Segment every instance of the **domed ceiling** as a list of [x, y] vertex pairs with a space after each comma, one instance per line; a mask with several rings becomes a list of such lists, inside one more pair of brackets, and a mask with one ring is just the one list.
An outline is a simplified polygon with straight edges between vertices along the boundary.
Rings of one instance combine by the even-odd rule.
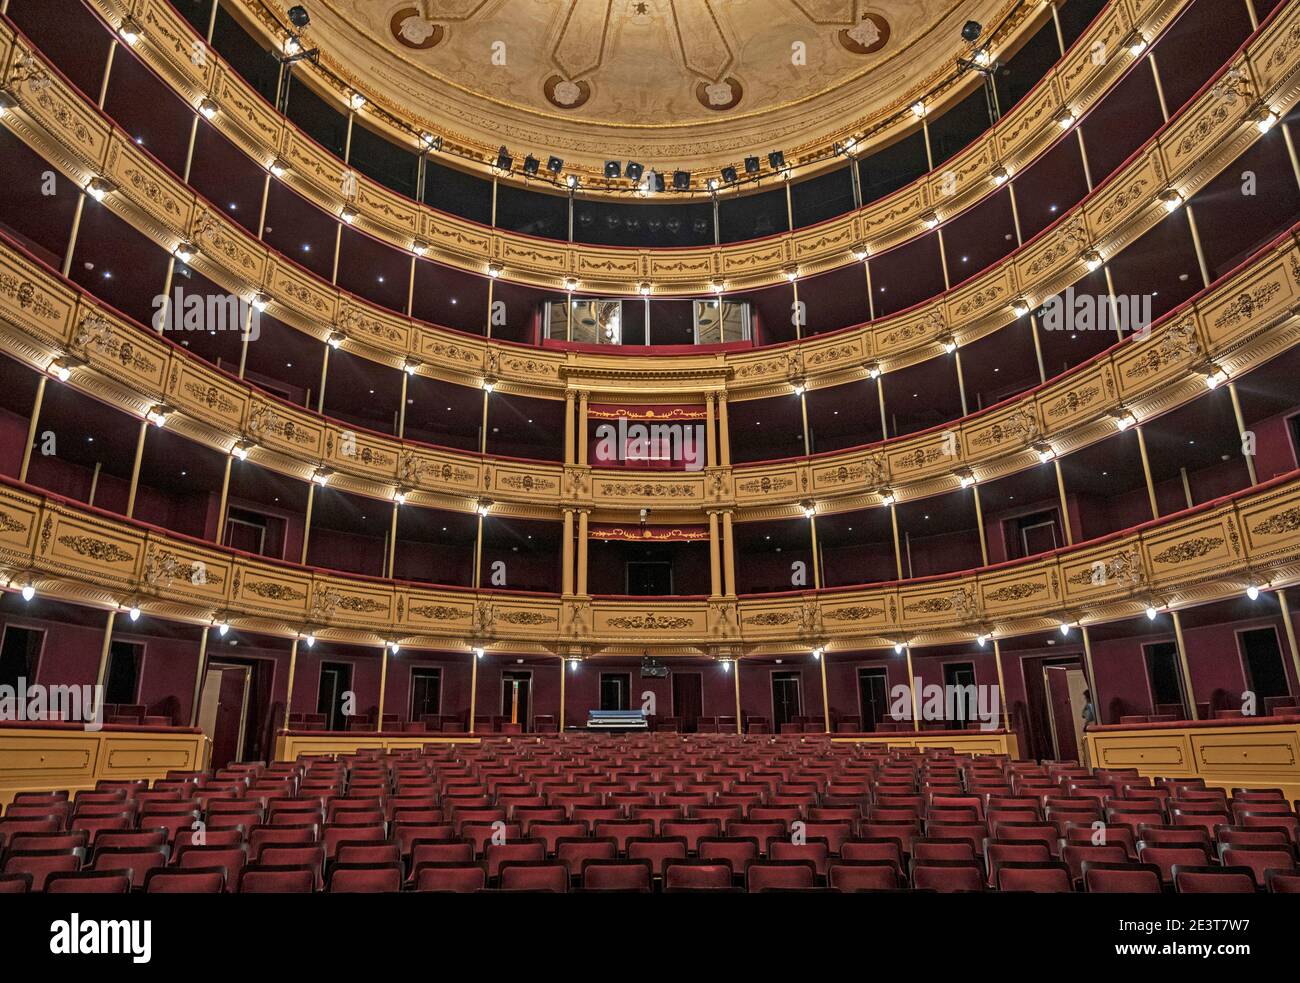
[[[492, 150], [504, 143], [516, 156], [557, 154], [571, 165], [598, 167], [605, 159], [633, 159], [660, 170], [717, 167], [778, 148], [792, 155], [854, 131], [953, 71], [955, 58], [969, 50], [959, 37], [963, 23], [972, 18], [991, 28], [1016, 4], [1011, 0], [472, 0], [312, 0], [305, 42], [321, 49], [322, 64], [364, 93], [459, 144]], [[267, 5], [287, 24], [288, 0], [243, 0], [251, 8]]]

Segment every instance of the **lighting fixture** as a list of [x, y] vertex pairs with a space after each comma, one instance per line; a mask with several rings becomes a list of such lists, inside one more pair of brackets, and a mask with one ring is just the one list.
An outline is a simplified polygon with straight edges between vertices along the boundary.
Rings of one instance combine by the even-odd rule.
[[1220, 385], [1226, 382], [1228, 378], [1226, 373], [1221, 367], [1214, 363], [1209, 363], [1200, 370], [1205, 379], [1208, 389], [1215, 389]]
[[422, 132], [420, 136], [420, 141], [421, 145], [426, 152], [440, 150], [442, 146], [442, 137], [428, 132]]
[[389, 648], [393, 655], [397, 655], [400, 650], [400, 644], [396, 641], [391, 641], [389, 644]]
[[1159, 612], [1156, 606], [1152, 605], [1148, 605], [1146, 609], [1146, 615], [1148, 619], [1152, 621], [1156, 620]]
[[330, 347], [334, 349], [339, 349], [346, 336], [341, 332], [336, 330], [330, 332], [327, 341]]
[[405, 504], [409, 490], [403, 487], [399, 487], [394, 494], [394, 499], [396, 503], [400, 505]]
[[1005, 165], [1000, 165], [994, 169], [990, 174], [995, 185], [1001, 186], [1007, 182], [1011, 175], [1010, 171]]
[[788, 282], [794, 282], [799, 277], [799, 268], [796, 266], [790, 266], [783, 269], [782, 274]]
[[192, 261], [197, 252], [197, 248], [192, 243], [182, 240], [173, 251], [173, 255], [183, 263], [188, 264]]
[[579, 285], [579, 281], [573, 277], [566, 277], [564, 280], [564, 287], [567, 292], [572, 292], [578, 289]]
[[220, 637], [226, 636], [229, 630], [229, 624], [223, 620], [216, 623], [215, 627], [217, 628]]
[[322, 466], [315, 469], [312, 476], [312, 480], [317, 484], [323, 487], [327, 485], [330, 477], [333, 473], [331, 469]]
[[988, 635], [981, 633], [976, 636], [977, 643], [981, 648], [985, 647], [988, 640]]
[[967, 488], [975, 484], [975, 478], [972, 472], [968, 469], [958, 472], [959, 484], [962, 489]]
[[1040, 441], [1033, 445], [1033, 450], [1037, 453], [1040, 463], [1047, 463], [1051, 461], [1056, 457], [1056, 453], [1053, 447], [1048, 443], [1044, 441]]
[[146, 419], [152, 424], [159, 427], [163, 426], [171, 410], [160, 404], [151, 407], [146, 414]]
[[97, 202], [102, 202], [104, 198], [115, 190], [115, 186], [110, 182], [100, 177], [94, 177], [88, 183], [85, 188], [86, 193]]
[[1184, 199], [1182, 195], [1174, 189], [1169, 189], [1160, 194], [1160, 199], [1164, 206], [1167, 212], [1172, 213], [1182, 206]]
[[407, 374], [411, 376], [415, 375], [421, 363], [417, 359], [411, 358], [407, 358], [403, 364], [403, 369]]
[[484, 647], [474, 647], [473, 652], [478, 659], [483, 659], [486, 653]]
[[197, 108], [200, 113], [208, 120], [214, 119], [219, 110], [219, 106], [214, 100], [209, 97], [203, 97], [199, 102]]
[[344, 206], [341, 211], [340, 216], [343, 221], [349, 225], [353, 223], [357, 217], [358, 214], [354, 208], [350, 206]]
[[1018, 317], [1027, 316], [1030, 312], [1030, 305], [1025, 298], [1021, 297], [1015, 299], [1012, 304], [1013, 313]]
[[489, 499], [481, 499], [478, 504], [476, 510], [480, 517], [487, 517], [493, 504]]
[[293, 58], [301, 53], [303, 49], [300, 39], [295, 36], [291, 35], [286, 39], [283, 47], [286, 55]]
[[35, 597], [36, 591], [33, 585], [29, 583], [23, 586], [21, 590], [21, 595], [24, 601], [30, 602]]
[[881, 370], [878, 362], [873, 361], [866, 364], [865, 368], [870, 379], [875, 380], [879, 379], [881, 374]]
[[129, 45], [135, 45], [138, 41], [143, 31], [139, 23], [135, 18], [129, 16], [124, 18], [119, 28], [119, 33], [125, 42]]
[[651, 294], [652, 288], [651, 284], [647, 282], [641, 282], [638, 287], [638, 291], [641, 296], [648, 296]]
[[722, 663], [723, 671], [729, 673], [732, 669], [732, 664], [730, 660], [724, 660]]
[[760, 170], [760, 159], [756, 156], [747, 156], [744, 160], [744, 168], [747, 175], [756, 175]]
[[939, 219], [936, 213], [932, 212], [929, 212], [922, 216], [922, 221], [926, 228], [932, 230], [937, 227], [939, 223]]
[[140, 616], [141, 612], [138, 606], [132, 606], [128, 612], [129, 617], [132, 622], [138, 621]]
[[539, 173], [540, 165], [540, 160], [530, 153], [525, 158], [523, 166], [523, 171], [526, 176], [535, 176]]
[[816, 660], [820, 660], [824, 651], [821, 647], [817, 647], [812, 650], [812, 657]]
[[60, 382], [67, 382], [70, 376], [72, 367], [74, 363], [68, 358], [61, 357], [54, 360], [50, 366], [50, 371]]
[[270, 173], [278, 179], [283, 178], [286, 173], [290, 170], [289, 164], [281, 157], [276, 157], [269, 166]]
[[900, 655], [903, 653], [904, 647], [903, 643], [897, 641], [894, 645], [894, 651], [896, 655]]
[[814, 518], [816, 514], [816, 505], [812, 502], [805, 502], [801, 504], [804, 517], [810, 519]]
[[495, 279], [500, 277], [503, 271], [503, 268], [501, 264], [496, 262], [489, 262], [487, 268], [487, 272], [489, 276]]
[[1121, 406], [1112, 411], [1111, 415], [1115, 422], [1118, 429], [1122, 431], [1136, 425], [1137, 421], [1135, 414], [1128, 408]]
[[1090, 272], [1095, 271], [1103, 265], [1103, 258], [1099, 251], [1094, 248], [1090, 248], [1082, 254], [1082, 258], [1087, 268]]
[[1060, 633], [1064, 636], [1068, 636], [1070, 632], [1070, 626], [1066, 621], [1062, 621], [1059, 626]]
[[246, 460], [252, 447], [255, 446], [252, 442], [245, 440], [239, 440], [232, 448], [230, 452], [232, 456], [241, 461]]
[[605, 162], [604, 167], [604, 175], [607, 179], [614, 180], [621, 178], [621, 163], [616, 160], [610, 160]]
[[1135, 32], [1128, 40], [1127, 46], [1130, 53], [1135, 57], [1140, 56], [1147, 47], [1148, 42], [1145, 36], [1140, 32]]
[[1259, 599], [1260, 591], [1259, 586], [1252, 582], [1246, 587], [1246, 596], [1252, 601]]
[[571, 189], [576, 189], [579, 185], [579, 177], [575, 174], [569, 174], [566, 178], [566, 184]]
[[1253, 118], [1258, 129], [1261, 134], [1268, 133], [1279, 121], [1279, 115], [1269, 107], [1265, 105], [1261, 105], [1257, 110]]
[[881, 500], [881, 504], [886, 507], [893, 506], [897, 500], [893, 490], [887, 487], [880, 490]]
[[715, 191], [718, 189], [719, 185], [718, 179], [714, 178], [709, 178], [706, 185], [709, 191]]
[[775, 171], [780, 171], [786, 168], [786, 163], [783, 151], [777, 150], [768, 153], [767, 158], [771, 169]]
[[425, 240], [417, 238], [413, 241], [412, 250], [417, 256], [421, 257], [425, 256], [431, 245]]
[[309, 633], [305, 639], [306, 644], [308, 648], [312, 648], [314, 646], [316, 639], [314, 633]]
[[349, 99], [349, 105], [352, 111], [360, 111], [367, 103], [367, 99], [361, 92], [353, 91]]
[[644, 172], [644, 168], [641, 163], [634, 161], [628, 161], [625, 168], [625, 174], [629, 181], [636, 182], [640, 181]]
[[579, 660], [575, 658], [571, 658], [569, 661], [569, 667], [571, 671], [576, 671], [579, 666]]
[[1076, 117], [1072, 110], [1067, 107], [1063, 107], [1054, 118], [1060, 129], [1067, 130], [1075, 123]]
[[792, 381], [793, 393], [797, 396], [802, 396], [806, 390], [806, 383], [801, 377]]
[[916, 118], [924, 118], [926, 114], [926, 107], [924, 101], [918, 100], [911, 105], [911, 111]]
[[257, 312], [264, 312], [269, 303], [270, 299], [268, 295], [261, 292], [256, 292], [251, 299], [251, 305]]
[[497, 380], [495, 376], [485, 376], [482, 383], [482, 388], [485, 392], [490, 394], [494, 391]]
[[512, 170], [513, 164], [513, 159], [504, 145], [499, 148], [495, 162], [495, 167], [501, 171], [508, 172]]
[[992, 54], [986, 49], [983, 48], [975, 52], [973, 60], [977, 66], [984, 68], [990, 67], [992, 61]]
[[672, 182], [674, 190], [683, 191], [688, 191], [690, 187], [690, 172], [685, 170], [675, 170], [672, 175]]
[[865, 243], [859, 243], [853, 247], [852, 254], [857, 261], [864, 261], [869, 258], [870, 252], [869, 246]]
[[950, 335], [944, 335], [938, 339], [946, 354], [952, 354], [956, 351], [958, 346], [954, 337]]
[[558, 175], [563, 169], [564, 163], [563, 159], [553, 155], [549, 155], [547, 162], [547, 170], [554, 175]]
[[722, 281], [712, 281], [710, 284], [710, 290], [715, 293], [722, 294], [725, 290], [726, 284]]

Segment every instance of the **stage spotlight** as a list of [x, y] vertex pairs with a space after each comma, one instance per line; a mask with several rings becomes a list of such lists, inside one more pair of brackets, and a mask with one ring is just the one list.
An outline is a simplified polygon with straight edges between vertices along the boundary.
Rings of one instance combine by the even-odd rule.
[[621, 175], [621, 165], [619, 161], [605, 161], [604, 170], [604, 174], [606, 178], [611, 180], [618, 179]]
[[978, 40], [983, 30], [982, 25], [977, 21], [971, 20], [966, 22], [962, 29], [961, 34], [962, 38], [966, 41], [973, 44]]
[[524, 174], [528, 176], [536, 176], [539, 170], [540, 162], [537, 158], [530, 154], [526, 156], [523, 166]]
[[769, 164], [773, 170], [779, 171], [785, 169], [785, 160], [783, 151], [776, 151], [768, 153], [768, 160]]
[[735, 166], [726, 166], [721, 171], [721, 175], [723, 182], [730, 184], [735, 183], [739, 177]]
[[507, 172], [511, 170], [513, 165], [513, 159], [508, 152], [506, 146], [500, 146], [496, 160], [496, 168]]
[[753, 175], [758, 173], [760, 169], [760, 162], [758, 156], [747, 156], [744, 161], [744, 167], [746, 174]]
[[673, 186], [675, 190], [684, 191], [689, 190], [691, 177], [689, 171], [681, 170], [677, 170], [673, 172]]
[[644, 170], [642, 163], [634, 161], [628, 161], [626, 165], [625, 172], [628, 179], [633, 182], [639, 182], [643, 174]]
[[310, 16], [306, 8], [302, 5], [295, 5], [289, 9], [287, 13], [290, 21], [293, 26], [300, 30], [305, 29], [310, 24]]
[[665, 180], [664, 176], [661, 172], [651, 171], [647, 177], [647, 190], [651, 193], [662, 193], [665, 189]]
[[553, 155], [548, 157], [547, 166], [548, 171], [558, 176], [563, 169], [564, 163], [563, 159]]

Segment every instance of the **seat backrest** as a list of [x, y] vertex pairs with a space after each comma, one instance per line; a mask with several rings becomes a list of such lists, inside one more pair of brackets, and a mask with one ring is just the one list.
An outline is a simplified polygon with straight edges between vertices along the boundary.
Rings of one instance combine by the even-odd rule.
[[996, 877], [998, 889], [1004, 891], [1024, 891], [1036, 893], [1069, 893], [1073, 887], [1073, 879], [1067, 866], [1058, 862], [1017, 862], [1012, 861], [999, 863]]
[[238, 883], [238, 892], [250, 894], [293, 894], [311, 893], [315, 890], [318, 882], [318, 871], [309, 866], [259, 864], [246, 865], [241, 872]]
[[1190, 864], [1175, 864], [1172, 871], [1175, 890], [1181, 894], [1256, 893], [1255, 873], [1248, 867], [1224, 867]]
[[47, 894], [125, 894], [131, 891], [131, 874], [126, 871], [83, 871], [52, 872], [46, 879], [45, 890]]
[[882, 860], [869, 860], [855, 861], [839, 860], [829, 865], [827, 872], [828, 886], [844, 892], [853, 892], [873, 890], [891, 890], [898, 889], [900, 885], [899, 869], [892, 861]]
[[414, 868], [413, 879], [416, 891], [435, 892], [471, 893], [485, 888], [487, 884], [486, 864], [482, 862], [468, 861], [453, 861], [449, 862], [421, 862]]
[[225, 891], [226, 887], [225, 869], [221, 867], [180, 869], [160, 867], [149, 870], [145, 877], [144, 888], [146, 893], [209, 894], [219, 894]]
[[602, 860], [588, 859], [583, 861], [580, 875], [582, 887], [586, 889], [633, 891], [650, 891], [653, 872], [653, 866], [649, 860]]
[[570, 877], [566, 866], [556, 861], [538, 860], [534, 861], [508, 861], [501, 864], [499, 869], [500, 887], [504, 890], [522, 890], [566, 893], [569, 888]]
[[931, 890], [945, 893], [982, 891], [984, 887], [983, 873], [978, 863], [961, 861], [929, 860], [931, 861], [913, 860], [911, 873], [912, 885], [915, 889]]
[[745, 878], [747, 892], [754, 893], [770, 889], [813, 888], [816, 882], [816, 868], [810, 860], [767, 860], [752, 862], [746, 869]]
[[330, 893], [396, 893], [401, 890], [403, 871], [400, 863], [396, 862], [355, 864], [337, 863], [331, 870], [326, 890]]
[[683, 889], [698, 890], [731, 888], [733, 881], [733, 873], [730, 864], [724, 860], [705, 861], [700, 860], [670, 859], [665, 862], [663, 869], [664, 889], [668, 891]]

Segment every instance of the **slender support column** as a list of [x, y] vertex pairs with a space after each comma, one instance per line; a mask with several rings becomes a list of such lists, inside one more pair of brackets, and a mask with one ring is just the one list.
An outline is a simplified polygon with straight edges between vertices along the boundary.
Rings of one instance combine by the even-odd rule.
[[875, 380], [878, 396], [879, 408], [882, 430], [882, 438], [887, 439], [889, 436], [889, 431], [883, 387], [883, 373]]
[[744, 734], [743, 723], [742, 708], [740, 686], [740, 659], [738, 658], [733, 661], [733, 672], [735, 679], [735, 698], [737, 735]]
[[579, 510], [579, 516], [577, 578], [577, 595], [586, 596], [588, 592], [588, 532], [589, 510]]
[[975, 507], [981, 551], [982, 566], [987, 566], [989, 562], [986, 531], [984, 521], [978, 484], [972, 486], [973, 499]]
[[484, 518], [481, 514], [478, 516], [473, 564], [473, 577], [472, 586], [476, 589], [480, 588]]
[[381, 647], [381, 670], [376, 727], [376, 732], [383, 731], [383, 721], [389, 660], [390, 647], [386, 644]]
[[97, 692], [102, 692], [106, 679], [111, 648], [112, 634], [117, 610], [108, 610], [101, 646], [101, 650], [96, 679]]
[[24, 450], [19, 476], [20, 482], [26, 482], [39, 425], [39, 419], [42, 408], [48, 377], [42, 373], [39, 378], [30, 419], [27, 440]]
[[896, 509], [896, 505], [890, 505], [890, 511], [895, 559], [896, 561], [896, 577], [899, 581], [903, 579], [903, 569]]
[[735, 561], [733, 513], [725, 510], [722, 514], [723, 522], [723, 530], [725, 542], [722, 555], [723, 559], [724, 590], [727, 597], [736, 597]]
[[316, 482], [309, 480], [309, 491], [305, 514], [300, 564], [306, 565], [307, 561], [311, 524], [314, 502]]
[[1068, 506], [1068, 502], [1059, 457], [1053, 460], [1058, 490], [1061, 512], [1061, 522], [1067, 545], [1073, 545], [1074, 539]]
[[1010, 730], [1009, 723], [1009, 714], [1002, 657], [1000, 647], [1000, 643], [997, 639], [993, 639], [993, 646], [999, 693], [999, 702], [1002, 715], [1002, 726], [1004, 730]]
[[574, 390], [565, 390], [565, 428], [564, 432], [565, 446], [565, 463], [571, 465], [577, 462], [575, 447], [575, 437], [576, 425], [574, 417], [576, 394]]
[[558, 733], [563, 734], [565, 730], [565, 713], [566, 691], [567, 672], [569, 671], [566, 659], [562, 655], [560, 658], [560, 690], [558, 724]]
[[578, 464], [587, 467], [589, 451], [587, 434], [588, 430], [589, 393], [583, 390], [579, 395], [579, 411], [577, 431], [575, 435], [577, 443]]
[[319, 392], [317, 404], [317, 412], [324, 414], [324, 402], [326, 390], [326, 385], [330, 360], [330, 354], [333, 348], [327, 341], [324, 345], [324, 354], [321, 370]]
[[485, 388], [483, 392], [479, 451], [483, 454], [487, 454], [487, 442], [490, 394]]
[[710, 572], [711, 596], [718, 597], [722, 591], [722, 580], [720, 564], [720, 550], [718, 512], [711, 510], [708, 514], [709, 522]]
[[471, 651], [471, 692], [468, 719], [468, 732], [471, 736], [475, 732], [478, 665], [479, 659], [476, 651]]
[[95, 503], [96, 494], [99, 480], [102, 469], [102, 462], [97, 460], [92, 475], [91, 485], [86, 504], [93, 507]]
[[233, 456], [227, 455], [224, 468], [222, 485], [219, 500], [215, 541], [218, 545], [222, 545], [227, 517], [229, 488], [233, 463]]
[[1137, 434], [1140, 456], [1143, 468], [1150, 506], [1153, 518], [1159, 518], [1159, 510], [1144, 434], [1143, 427], [1139, 425], [1134, 428]]
[[127, 508], [125, 514], [127, 518], [132, 518], [137, 495], [145, 441], [149, 424], [148, 420], [141, 420], [139, 428], [136, 448], [129, 488]]
[[1300, 684], [1300, 646], [1297, 642], [1297, 634], [1290, 610], [1288, 598], [1285, 589], [1279, 589], [1277, 592], [1285, 631], [1292, 660], [1296, 675], [1297, 683]]
[[289, 688], [285, 694], [285, 723], [281, 729], [289, 730], [289, 715], [294, 706], [294, 676], [298, 674], [298, 638], [294, 638], [294, 644], [289, 646]]
[[390, 579], [394, 577], [395, 558], [398, 530], [398, 521], [400, 506], [396, 501], [392, 505], [392, 510], [386, 567], [386, 576]]
[[410, 373], [403, 371], [402, 374], [400, 392], [400, 399], [396, 435], [399, 440], [403, 439], [405, 427], [409, 387]]
[[816, 517], [814, 516], [808, 520], [809, 524], [813, 578], [813, 586], [815, 590], [821, 590], [821, 577], [818, 544], [816, 530]]
[[908, 685], [911, 696], [912, 721], [914, 731], [920, 731], [918, 692], [917, 680], [914, 674], [911, 645], [907, 644], [905, 648]]
[[207, 669], [207, 651], [209, 640], [210, 628], [205, 628], [201, 636], [198, 655], [196, 677], [193, 689], [192, 708], [189, 726], [192, 728], [197, 726], [200, 708], [200, 702]]
[[827, 674], [826, 665], [827, 659], [827, 655], [824, 650], [818, 660], [820, 665], [821, 685], [823, 701], [824, 719], [824, 729], [826, 734], [832, 733], [831, 720], [831, 716], [829, 708]]
[[969, 414], [966, 388], [964, 382], [960, 349], [958, 348], [953, 353], [955, 368], [957, 379], [962, 413], [963, 417]]
[[1258, 483], [1253, 453], [1245, 453], [1247, 431], [1237, 388], [1235, 382], [1229, 382], [1227, 387], [1230, 395], [1235, 419], [1250, 480], [1252, 486]]
[[[88, 192], [82, 189], [79, 194], [75, 209], [61, 272], [64, 277], [69, 277], [72, 266]], [[104, 109], [111, 72], [118, 43], [114, 38], [110, 43], [97, 102], [98, 107], [101, 111]]]
[[1194, 211], [1191, 205], [1187, 204], [1185, 208], [1200, 272], [1204, 286], [1208, 287], [1212, 282]]
[[1178, 611], [1170, 611], [1175, 631], [1176, 644], [1181, 672], [1181, 676], [1185, 699], [1188, 706], [1189, 719], [1196, 720], [1200, 719], [1196, 705], [1186, 648], [1180, 617]]
[[719, 439], [720, 461], [721, 465], [725, 467], [731, 466], [731, 454], [729, 430], [728, 401], [726, 391], [717, 393], [719, 420], [719, 429], [720, 435]]
[[562, 595], [569, 595], [573, 594], [574, 570], [574, 545], [573, 540], [574, 532], [573, 509], [565, 509], [563, 515], [562, 572]]
[[945, 292], [951, 289], [951, 281], [946, 258], [946, 247], [942, 227], [936, 231], [940, 253], [941, 267], [943, 275]]
[[801, 415], [801, 422], [803, 442], [803, 453], [809, 456], [812, 452], [811, 439], [806, 402], [806, 393], [801, 393], [799, 396]]
[[1097, 678], [1094, 671], [1089, 629], [1085, 626], [1081, 626], [1081, 632], [1082, 636], [1087, 676], [1092, 697], [1092, 701], [1097, 715], [1096, 723], [1101, 723], [1101, 710], [1100, 693]]
[[[796, 340], [802, 340], [802, 335], [804, 317], [799, 315], [798, 298], [798, 284], [795, 280], [792, 284], [792, 292], [794, 317], [793, 318], [796, 331]], [[787, 197], [789, 194], [789, 186], [787, 183]]]
[[715, 428], [716, 404], [717, 397], [715, 392], [708, 392], [706, 399], [706, 466], [711, 469], [717, 466], [717, 444]]

